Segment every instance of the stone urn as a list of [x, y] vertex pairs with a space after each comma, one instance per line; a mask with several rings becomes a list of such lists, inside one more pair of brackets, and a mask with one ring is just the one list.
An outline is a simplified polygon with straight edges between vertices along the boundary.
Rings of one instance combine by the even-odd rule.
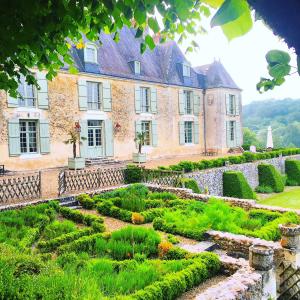
[[146, 161], [146, 153], [133, 153], [133, 155], [132, 159], [134, 163], [145, 163]]
[[300, 247], [300, 225], [296, 224], [280, 224], [279, 227], [282, 237], [280, 243], [282, 247], [289, 249], [299, 249]]
[[262, 271], [267, 271], [273, 268], [273, 260], [274, 250], [270, 247], [263, 245], [252, 245], [249, 249], [249, 262], [250, 266], [257, 270]]
[[84, 169], [85, 167], [85, 158], [79, 157], [75, 157], [77, 158], [68, 158], [68, 168], [71, 169]]

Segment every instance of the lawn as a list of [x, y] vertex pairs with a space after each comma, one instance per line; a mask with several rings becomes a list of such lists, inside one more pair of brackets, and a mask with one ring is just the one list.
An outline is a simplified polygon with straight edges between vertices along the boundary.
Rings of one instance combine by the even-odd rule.
[[293, 187], [291, 188], [286, 188], [286, 191], [277, 194], [273, 194], [268, 197], [264, 199], [259, 201], [260, 204], [275, 206], [278, 206], [286, 208], [300, 209], [300, 188], [298, 187]]

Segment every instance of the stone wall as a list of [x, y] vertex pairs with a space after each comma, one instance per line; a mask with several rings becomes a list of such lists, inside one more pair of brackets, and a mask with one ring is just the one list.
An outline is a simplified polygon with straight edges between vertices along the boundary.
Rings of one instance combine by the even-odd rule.
[[236, 171], [241, 171], [245, 176], [251, 187], [254, 189], [258, 186], [258, 170], [257, 166], [262, 163], [272, 164], [274, 167], [282, 173], [284, 173], [284, 163], [287, 158], [291, 158], [300, 160], [300, 155], [281, 157], [264, 160], [248, 163], [240, 164], [236, 164], [223, 167], [204, 170], [186, 174], [186, 177], [193, 178], [196, 180], [202, 191], [207, 187], [210, 195], [223, 196], [223, 182], [222, 177], [224, 172], [233, 170]]

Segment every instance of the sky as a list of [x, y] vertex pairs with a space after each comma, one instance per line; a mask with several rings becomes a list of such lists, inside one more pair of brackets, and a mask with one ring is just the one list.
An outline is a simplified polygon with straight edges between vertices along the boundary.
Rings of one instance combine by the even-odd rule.
[[[215, 60], [220, 60], [237, 84], [243, 91], [243, 105], [256, 100], [267, 99], [300, 98], [300, 76], [296, 74], [289, 76], [286, 81], [282, 86], [276, 88], [272, 91], [265, 92], [261, 94], [256, 91], [256, 83], [260, 81], [260, 77], [268, 77], [267, 66], [265, 58], [266, 53], [270, 50], [275, 49], [283, 50], [289, 52], [292, 57], [291, 65], [296, 67], [296, 56], [293, 50], [288, 48], [284, 41], [275, 36], [270, 29], [265, 26], [262, 21], [256, 21], [250, 32], [243, 36], [235, 39], [229, 42], [220, 28], [208, 28], [208, 34], [204, 35], [197, 35], [194, 39], [199, 45], [200, 49], [195, 52], [185, 54], [192, 66], [197, 66], [213, 62]], [[184, 52], [189, 43], [188, 39], [181, 47]]]

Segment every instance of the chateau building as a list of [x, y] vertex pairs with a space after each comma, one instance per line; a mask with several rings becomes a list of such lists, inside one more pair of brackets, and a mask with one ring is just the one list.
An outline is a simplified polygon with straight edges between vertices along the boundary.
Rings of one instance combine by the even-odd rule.
[[80, 147], [80, 157], [91, 158], [105, 157], [129, 161], [136, 150], [135, 137], [137, 132], [144, 131], [146, 136], [143, 150], [149, 159], [170, 156], [200, 154], [210, 149], [225, 153], [231, 148], [239, 147], [242, 143], [241, 118], [241, 92], [221, 63], [216, 61], [211, 64], [193, 68], [186, 59], [175, 42], [170, 41], [156, 47], [154, 51], [148, 50], [141, 56], [139, 41], [134, 37], [135, 33], [132, 29], [124, 28], [120, 33], [120, 41], [116, 44], [110, 35], [101, 34], [101, 44], [87, 42], [84, 49], [72, 49], [74, 60], [79, 71], [76, 75], [70, 74], [66, 68], [62, 69], [54, 80], [47, 81], [44, 72], [33, 71], [40, 86], [39, 90], [23, 81], [19, 86], [20, 98], [11, 98], [4, 91], [0, 92], [0, 164], [5, 164], [6, 168], [13, 170], [38, 169], [63, 166], [67, 164], [67, 159], [72, 156], [72, 147], [64, 143], [68, 138], [68, 133], [79, 121], [81, 134], [84, 138]]

